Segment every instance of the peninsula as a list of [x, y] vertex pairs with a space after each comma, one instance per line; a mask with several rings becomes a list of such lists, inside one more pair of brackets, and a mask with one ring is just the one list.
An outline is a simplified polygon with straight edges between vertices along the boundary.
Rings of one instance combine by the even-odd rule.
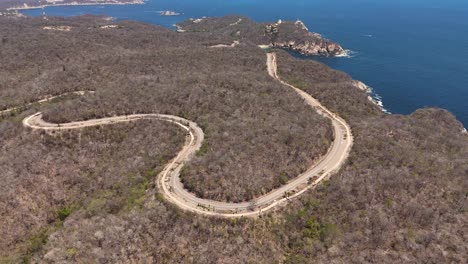
[[234, 16], [227, 16], [225, 17], [191, 19], [177, 24], [179, 31], [183, 32], [187, 31], [192, 32], [204, 32], [219, 36], [231, 37], [237, 40], [244, 41], [248, 41], [251, 43], [268, 47], [288, 49], [306, 55], [337, 56], [345, 55], [346, 51], [337, 43], [324, 38], [319, 33], [310, 32], [303, 22], [299, 20], [294, 22], [278, 20], [277, 22], [263, 23], [258, 23], [246, 17]]

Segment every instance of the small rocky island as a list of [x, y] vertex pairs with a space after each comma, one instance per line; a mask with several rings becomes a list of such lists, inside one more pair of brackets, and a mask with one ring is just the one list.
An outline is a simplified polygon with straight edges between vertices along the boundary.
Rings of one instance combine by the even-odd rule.
[[174, 11], [166, 10], [165, 11], [161, 11], [159, 12], [161, 16], [178, 16], [181, 14], [179, 13]]
[[227, 16], [219, 18], [215, 17], [211, 18], [194, 19], [190, 19], [181, 23], [177, 24], [179, 32], [211, 32], [213, 35], [231, 37], [233, 41], [250, 42], [255, 44], [278, 48], [282, 48], [298, 52], [305, 55], [336, 56], [346, 55], [346, 51], [337, 43], [324, 38], [318, 33], [310, 32], [303, 22], [299, 20], [295, 22], [281, 20], [271, 23], [258, 23], [246, 17], [238, 16]]

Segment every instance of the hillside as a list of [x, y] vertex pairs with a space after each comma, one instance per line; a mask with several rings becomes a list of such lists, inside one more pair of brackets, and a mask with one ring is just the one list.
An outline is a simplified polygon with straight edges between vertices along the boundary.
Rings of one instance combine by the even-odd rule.
[[[224, 219], [188, 213], [162, 199], [153, 183], [155, 177], [184, 144], [184, 134], [172, 124], [146, 120], [131, 123], [58, 132], [41, 132], [23, 128], [22, 118], [41, 110], [46, 121], [63, 122], [137, 113], [157, 113], [177, 115], [197, 122], [204, 129], [206, 145], [185, 168], [181, 176], [186, 187], [200, 197], [223, 201], [247, 201], [283, 184], [296, 176], [326, 153], [334, 137], [329, 120], [318, 114], [292, 91], [269, 76], [265, 66], [266, 55], [252, 36], [244, 39], [217, 32], [174, 32], [161, 27], [132, 22], [113, 23], [98, 17], [87, 16], [78, 18], [51, 18], [47, 21], [39, 18], [0, 18], [0, 109], [21, 105], [51, 95], [80, 90], [96, 91], [82, 96], [69, 96], [9, 113], [0, 118], [0, 172], [0, 222], [0, 262], [79, 263], [100, 262], [215, 263], [323, 263], [466, 262], [467, 248], [465, 241], [467, 212], [468, 138], [453, 115], [443, 109], [421, 109], [408, 116], [384, 114], [367, 98], [367, 94], [347, 75], [310, 60], [300, 60], [276, 49], [280, 77], [318, 99], [328, 108], [343, 117], [352, 126], [355, 143], [346, 165], [323, 184], [261, 218]], [[232, 47], [213, 48], [209, 46], [231, 43], [235, 40], [241, 43]], [[264, 25], [249, 22], [248, 28], [264, 28]], [[149, 195], [156, 192], [155, 201]]]
[[339, 44], [330, 40], [323, 38], [319, 33], [310, 32], [304, 23], [299, 20], [294, 22], [290, 21], [282, 21], [263, 23], [258, 23], [247, 17], [233, 15], [231, 16], [207, 18], [191, 19], [177, 24], [178, 32], [196, 32], [203, 35], [222, 36], [232, 41], [249, 42], [256, 45], [261, 45], [292, 50], [307, 55], [335, 56], [344, 55], [345, 51]]

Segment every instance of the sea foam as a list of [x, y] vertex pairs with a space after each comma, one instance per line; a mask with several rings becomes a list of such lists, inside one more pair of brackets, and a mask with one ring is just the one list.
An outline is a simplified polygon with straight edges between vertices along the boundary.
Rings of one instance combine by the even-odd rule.
[[375, 92], [375, 90], [371, 87], [367, 86], [369, 91], [370, 98], [372, 99], [369, 99], [381, 109], [381, 111], [382, 111], [387, 114], [391, 114], [391, 112], [386, 109], [383, 104], [383, 100], [382, 96]]
[[375, 92], [373, 88], [367, 85], [360, 81], [354, 80], [356, 81], [353, 81], [354, 86], [359, 89], [365, 91], [368, 95], [368, 100], [372, 102], [374, 104], [378, 106], [381, 110], [383, 112], [387, 114], [391, 114], [391, 112], [390, 112], [384, 107], [383, 102], [382, 96], [381, 96]]
[[344, 52], [340, 54], [335, 56], [335, 57], [346, 58], [352, 58], [358, 55], [358, 53], [354, 51], [347, 49], [345, 50], [344, 51]]

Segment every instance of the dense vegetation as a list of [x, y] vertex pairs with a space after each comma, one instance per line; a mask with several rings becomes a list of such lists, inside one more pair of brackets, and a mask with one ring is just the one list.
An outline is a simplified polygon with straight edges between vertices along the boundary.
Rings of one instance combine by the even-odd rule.
[[[328, 181], [277, 211], [258, 219], [229, 220], [203, 217], [181, 211], [161, 199], [151, 182], [156, 174], [183, 144], [184, 134], [170, 124], [147, 121], [51, 134], [31, 131], [20, 126], [23, 117], [38, 110], [44, 111], [48, 120], [65, 121], [133, 112], [159, 112], [184, 116], [202, 125], [208, 137], [204, 149], [183, 173], [184, 180], [200, 195], [222, 199], [240, 200], [250, 198], [245, 191], [250, 186], [252, 196], [280, 184], [278, 177], [284, 171], [287, 177], [293, 177], [326, 149], [331, 137], [328, 123], [303, 104], [296, 96], [267, 76], [265, 72], [265, 53], [246, 43], [231, 49], [208, 49], [207, 43], [230, 42], [229, 37], [200, 33], [177, 34], [159, 27], [123, 21], [119, 29], [105, 30], [98, 27], [106, 21], [93, 17], [72, 19], [0, 19], [0, 108], [32, 101], [44, 95], [76, 90], [97, 90], [96, 94], [79, 98], [71, 97], [5, 117], [0, 122], [0, 220], [0, 262], [52, 262], [225, 263], [382, 263], [409, 262], [432, 263], [465, 263], [468, 250], [466, 245], [468, 141], [460, 123], [447, 111], [439, 109], [422, 109], [408, 116], [385, 115], [367, 99], [367, 94], [355, 87], [350, 77], [313, 61], [295, 59], [281, 51], [278, 59], [281, 77], [320, 99], [327, 107], [345, 117], [352, 126], [355, 142], [350, 158], [345, 167]], [[70, 32], [42, 30], [43, 25], [66, 25], [74, 27]]]
[[327, 106], [330, 110], [337, 113], [352, 125], [365, 119], [373, 117], [381, 117], [385, 116], [378, 106], [368, 99], [368, 92], [357, 88], [355, 83], [350, 76], [342, 72], [332, 70], [325, 65], [308, 60], [301, 60], [293, 59], [290, 55], [285, 52], [278, 52], [278, 68], [279, 74], [283, 80], [307, 92], [312, 95]]
[[[1, 53], [3, 63], [0, 67], [4, 77], [0, 105], [10, 106], [33, 100], [45, 94], [58, 94], [72, 90], [96, 90], [96, 95], [57, 103], [45, 110], [45, 118], [56, 122], [60, 122], [132, 113], [167, 113], [187, 118], [200, 124], [205, 131], [206, 137], [204, 149], [184, 170], [182, 177], [186, 186], [200, 196], [218, 200], [238, 201], [247, 200], [266, 192], [284, 183], [306, 169], [317, 159], [326, 152], [332, 138], [331, 128], [328, 121], [314, 112], [298, 96], [269, 77], [265, 69], [265, 55], [263, 51], [253, 46], [231, 49], [215, 49], [204, 47], [205, 37], [188, 34], [178, 34], [163, 28], [147, 26], [128, 22], [121, 25], [121, 29], [103, 29], [89, 25], [70, 22], [73, 29], [69, 32], [40, 30], [45, 24], [62, 23], [58, 20], [36, 24], [21, 34], [15, 34], [4, 36], [7, 42]], [[22, 30], [13, 23], [9, 30]]]
[[[205, 46], [209, 38], [188, 34], [178, 34], [163, 28], [128, 22], [121, 23], [116, 29], [104, 29], [99, 26], [110, 22], [94, 17], [84, 17], [77, 19], [27, 19], [5, 18], [0, 25], [2, 43], [0, 72], [1, 76], [0, 105], [5, 108], [33, 101], [46, 95], [78, 90], [95, 90], [96, 94], [59, 100], [41, 107], [47, 120], [60, 122], [132, 113], [169, 113], [194, 120], [202, 126], [206, 134], [204, 148], [185, 169], [182, 177], [187, 187], [203, 197], [236, 201], [247, 200], [279, 186], [305, 169], [326, 152], [332, 137], [331, 129], [327, 120], [318, 115], [290, 90], [280, 85], [266, 74], [265, 53], [254, 46], [245, 46], [241, 49], [212, 49]], [[20, 120], [35, 109], [21, 113], [15, 113], [3, 119], [2, 143], [2, 188], [5, 192], [2, 201], [2, 217], [8, 225], [2, 225], [4, 255], [23, 241], [28, 253], [43, 242], [44, 226], [60, 224], [73, 210], [83, 209], [87, 218], [96, 213], [117, 213], [128, 206], [124, 201], [141, 199], [132, 193], [143, 194], [151, 177], [147, 177], [148, 170], [153, 179], [159, 167], [165, 164], [181, 145], [181, 138], [169, 139], [169, 128], [150, 126], [133, 138], [135, 130], [121, 124], [118, 128], [102, 128], [106, 136], [93, 133], [86, 135], [77, 132], [59, 133], [54, 137], [24, 129]], [[23, 216], [32, 212], [20, 225], [15, 225]], [[158, 148], [151, 146], [167, 141], [171, 143]], [[151, 138], [146, 133], [147, 129], [156, 129]], [[70, 26], [70, 31], [60, 31], [62, 25]], [[83, 142], [92, 142], [83, 147]], [[141, 154], [145, 162], [139, 161]], [[93, 184], [97, 176], [99, 181]]]
[[19, 125], [17, 120], [0, 122], [1, 153], [0, 164], [2, 180], [0, 187], [0, 220], [2, 224], [0, 228], [1, 239], [0, 246], [2, 255], [18, 248], [29, 255], [41, 246], [41, 236], [50, 234], [63, 224], [64, 220], [75, 210], [82, 209], [82, 213], [88, 217], [98, 214], [117, 213], [141, 206], [146, 198], [145, 191], [157, 174], [182, 145], [184, 140], [184, 133], [174, 126], [154, 121], [137, 122], [126, 125], [116, 125], [111, 128], [92, 128], [75, 131], [55, 133], [33, 132], [26, 130]]

